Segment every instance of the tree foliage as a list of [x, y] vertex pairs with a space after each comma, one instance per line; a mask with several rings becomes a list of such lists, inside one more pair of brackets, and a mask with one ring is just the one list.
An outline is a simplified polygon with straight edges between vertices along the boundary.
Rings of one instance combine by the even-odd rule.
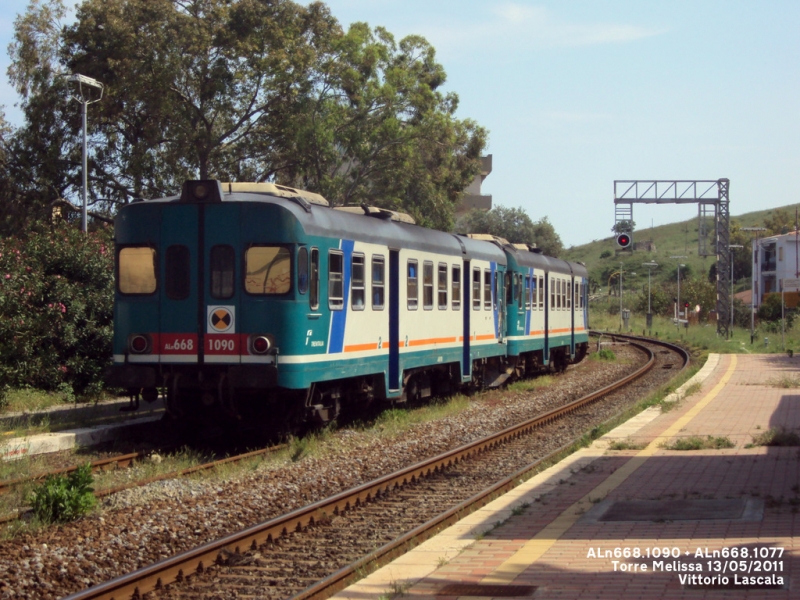
[[763, 234], [768, 236], [784, 234], [794, 230], [795, 224], [795, 217], [785, 210], [777, 209], [768, 214], [764, 219], [764, 227], [768, 230]]
[[503, 238], [512, 243], [521, 243], [530, 244], [542, 249], [543, 253], [552, 256], [558, 256], [563, 250], [563, 243], [546, 216], [535, 223], [522, 208], [509, 208], [499, 205], [488, 211], [474, 209], [459, 219], [456, 229], [468, 233], [482, 233], [494, 235]]
[[[81, 73], [105, 84], [103, 100], [90, 106], [90, 186], [93, 204], [109, 207], [139, 197], [153, 197], [175, 193], [185, 178], [214, 178], [233, 181], [269, 181], [300, 186], [326, 195], [334, 204], [367, 202], [412, 213], [422, 225], [450, 228], [454, 205], [479, 169], [479, 158], [486, 141], [486, 131], [472, 121], [456, 119], [457, 96], [440, 92], [446, 76], [432, 46], [417, 35], [396, 41], [388, 31], [357, 22], [345, 32], [323, 3], [313, 2], [305, 6], [286, 0], [84, 0], [78, 7], [74, 24], [64, 27], [60, 22], [66, 12], [62, 0], [32, 0], [26, 13], [16, 19], [10, 78], [22, 97], [27, 124], [15, 135], [20, 173], [29, 173], [26, 192], [18, 195], [17, 204], [36, 205], [42, 217], [54, 199], [75, 197], [80, 186], [80, 103], [69, 101], [70, 89], [64, 74]], [[4, 212], [18, 214], [12, 203], [4, 203]]]

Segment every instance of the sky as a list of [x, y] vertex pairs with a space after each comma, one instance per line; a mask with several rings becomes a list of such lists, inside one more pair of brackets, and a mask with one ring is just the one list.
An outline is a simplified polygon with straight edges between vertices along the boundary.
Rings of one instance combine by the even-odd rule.
[[[483, 183], [482, 193], [493, 195], [493, 204], [524, 209], [534, 221], [547, 216], [567, 247], [611, 236], [614, 219], [614, 181], [635, 179], [730, 180], [730, 215], [799, 203], [798, 191], [793, 189], [800, 163], [800, 2], [789, 0], [671, 0], [667, 2], [632, 0], [511, 1], [477, 0], [330, 0], [327, 5], [343, 26], [358, 21], [384, 27], [399, 39], [412, 33], [424, 36], [434, 47], [448, 77], [443, 91], [459, 94], [458, 117], [472, 119], [489, 130], [487, 153], [493, 155], [493, 170]], [[632, 208], [637, 230], [697, 217], [697, 205], [636, 205]], [[26, 10], [25, 0], [5, 0], [0, 8], [0, 44], [4, 49], [12, 41], [14, 16]], [[0, 101], [11, 124], [21, 124], [16, 95], [6, 78], [0, 77]], [[10, 59], [2, 53], [0, 67], [5, 73]]]

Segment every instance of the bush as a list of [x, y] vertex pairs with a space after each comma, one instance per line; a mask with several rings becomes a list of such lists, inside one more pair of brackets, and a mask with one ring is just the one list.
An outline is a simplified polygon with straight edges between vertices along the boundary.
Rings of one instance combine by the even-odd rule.
[[29, 387], [62, 392], [66, 395], [98, 393], [102, 388], [102, 373], [111, 360], [111, 341], [113, 326], [113, 231], [109, 228], [85, 235], [71, 225], [61, 222], [55, 225], [38, 223], [22, 236], [0, 240], [0, 396], [3, 389]]
[[66, 476], [49, 476], [41, 486], [31, 494], [30, 500], [35, 515], [44, 523], [65, 522], [77, 519], [85, 514], [94, 507], [96, 500], [92, 489], [93, 478], [90, 464], [86, 464]]

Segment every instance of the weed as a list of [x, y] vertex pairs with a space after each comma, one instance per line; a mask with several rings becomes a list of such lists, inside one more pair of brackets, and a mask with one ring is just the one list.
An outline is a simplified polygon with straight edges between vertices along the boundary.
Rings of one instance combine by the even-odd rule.
[[713, 437], [709, 435], [705, 438], [698, 436], [693, 436], [686, 438], [680, 438], [676, 440], [670, 445], [664, 447], [669, 450], [686, 451], [708, 449], [722, 449], [735, 447], [735, 445], [728, 437]]
[[783, 375], [783, 376], [776, 378], [771, 379], [766, 382], [768, 386], [786, 389], [796, 388], [800, 387], [800, 377], [796, 376]]
[[393, 596], [404, 596], [410, 588], [410, 583], [406, 582], [401, 582], [392, 581], [390, 584], [390, 591]]
[[66, 476], [50, 476], [30, 495], [30, 500], [34, 513], [44, 523], [65, 522], [77, 519], [91, 510], [97, 502], [92, 489], [93, 478], [90, 464], [86, 464]]
[[619, 440], [609, 444], [609, 450], [639, 450], [644, 449], [648, 444], [644, 442], [633, 442], [625, 440]]
[[702, 386], [700, 382], [695, 382], [690, 385], [684, 390], [684, 397], [688, 397], [695, 394], [701, 390]]
[[449, 559], [445, 556], [437, 558], [437, 566], [441, 568], [449, 563]]
[[515, 392], [525, 392], [550, 386], [554, 383], [554, 378], [549, 375], [544, 375], [544, 376], [516, 381], [508, 385], [506, 389]]
[[616, 354], [611, 350], [607, 348], [603, 348], [596, 352], [591, 354], [589, 358], [600, 361], [612, 362], [617, 360]]
[[753, 446], [800, 446], [800, 437], [797, 432], [781, 428], [773, 428], [766, 431], [753, 437]]
[[513, 508], [512, 511], [512, 515], [518, 516], [524, 513], [524, 512], [530, 505], [530, 504], [526, 502]]

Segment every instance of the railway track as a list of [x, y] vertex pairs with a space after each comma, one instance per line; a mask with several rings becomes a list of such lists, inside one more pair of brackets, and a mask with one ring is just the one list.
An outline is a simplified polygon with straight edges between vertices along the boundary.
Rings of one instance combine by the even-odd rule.
[[[564, 417], [571, 414], [579, 424], [574, 437], [592, 421], [591, 407], [600, 398], [607, 397], [649, 372], [676, 372], [689, 362], [684, 350], [651, 340], [646, 345], [661, 345], [654, 351], [624, 335], [629, 342], [649, 356], [645, 365], [630, 376], [580, 399], [509, 428], [385, 476], [125, 575], [69, 596], [69, 600], [140, 597], [151, 591], [159, 597], [229, 597], [256, 592], [261, 597], [325, 598], [350, 584], [360, 574], [403, 553], [406, 546], [417, 544], [516, 485], [562, 449], [564, 444], [553, 444], [547, 428], [562, 427]], [[611, 413], [599, 418], [604, 421], [619, 408], [611, 407]]]

